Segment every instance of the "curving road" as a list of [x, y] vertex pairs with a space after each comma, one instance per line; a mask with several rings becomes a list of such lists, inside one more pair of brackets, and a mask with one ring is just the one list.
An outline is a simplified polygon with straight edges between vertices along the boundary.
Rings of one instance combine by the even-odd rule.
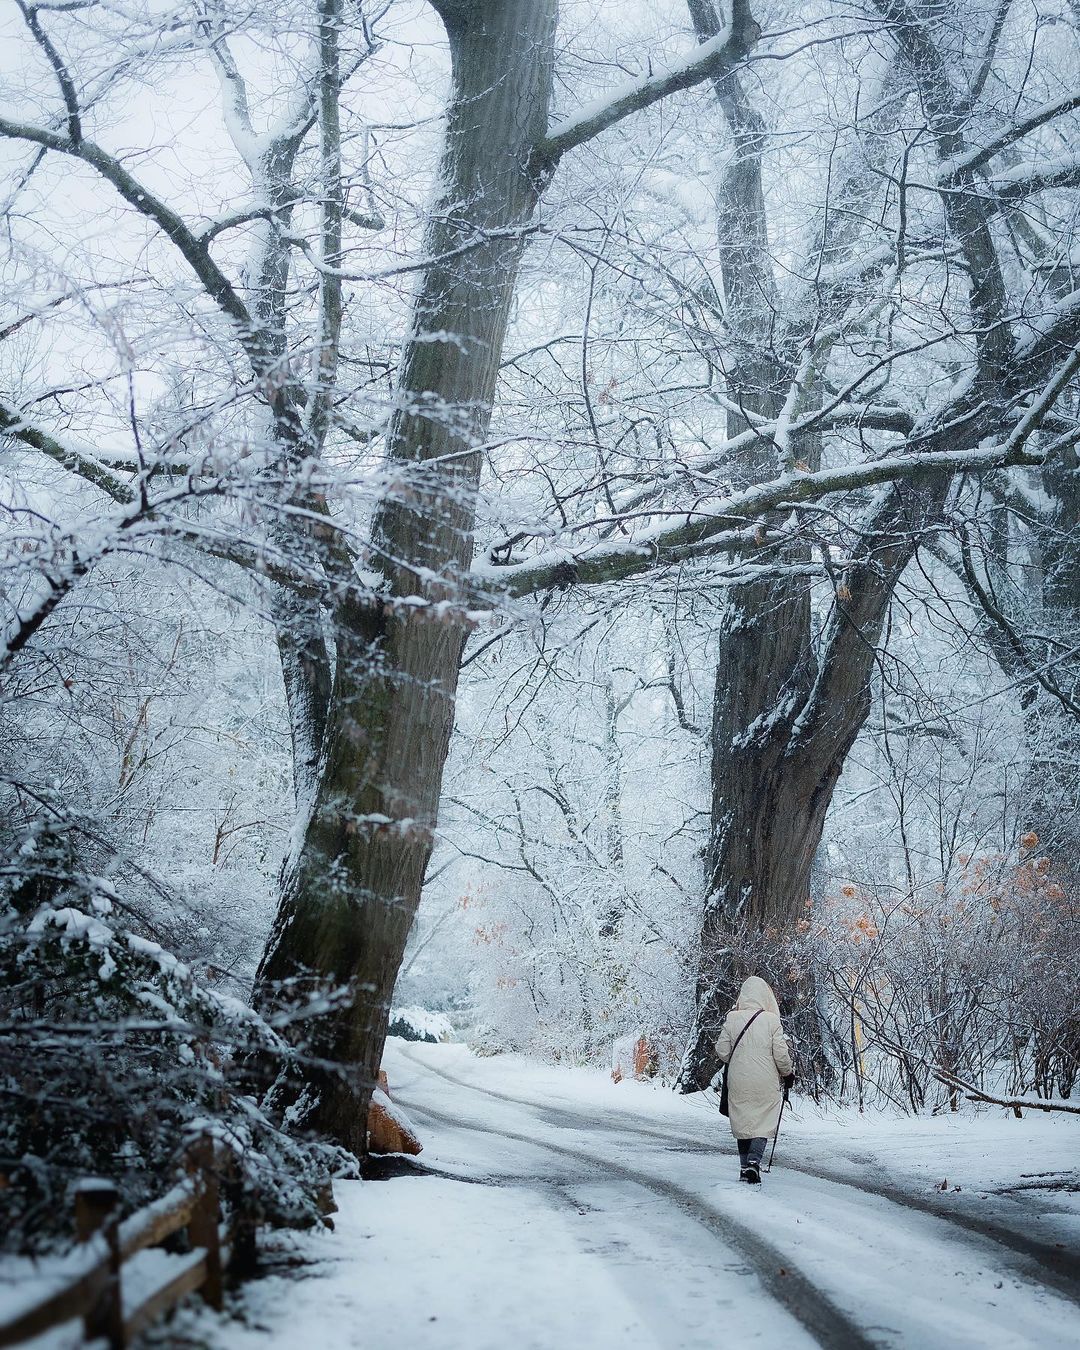
[[[759, 1191], [735, 1181], [730, 1148], [712, 1115], [673, 1126], [652, 1117], [508, 1091], [439, 1063], [438, 1047], [412, 1048], [397, 1043], [387, 1059], [395, 1099], [412, 1114], [429, 1144], [422, 1161], [430, 1171], [519, 1191], [524, 1215], [533, 1195], [563, 1210], [583, 1257], [599, 1258], [663, 1350], [692, 1350], [729, 1341], [765, 1346], [886, 1347], [1039, 1347], [1080, 1346], [1080, 1264], [1073, 1246], [1056, 1238], [1037, 1203], [1023, 1199], [1003, 1201], [907, 1189], [865, 1167], [806, 1156], [775, 1170]], [[582, 1350], [591, 1344], [583, 1327]]]

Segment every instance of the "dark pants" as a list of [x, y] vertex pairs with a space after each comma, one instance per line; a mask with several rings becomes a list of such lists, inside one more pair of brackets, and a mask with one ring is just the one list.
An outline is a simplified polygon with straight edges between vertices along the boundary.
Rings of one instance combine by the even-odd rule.
[[760, 1166], [768, 1142], [767, 1138], [761, 1137], [750, 1139], [741, 1139], [737, 1140], [740, 1157], [740, 1165], [744, 1168], [750, 1163]]

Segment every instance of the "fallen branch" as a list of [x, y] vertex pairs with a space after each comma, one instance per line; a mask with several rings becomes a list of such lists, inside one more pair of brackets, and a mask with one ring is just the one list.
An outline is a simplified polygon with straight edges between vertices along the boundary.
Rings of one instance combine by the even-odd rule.
[[1080, 1115], [1080, 1104], [1074, 1104], [1058, 1100], [1054, 1101], [1026, 1097], [1012, 1098], [1002, 1098], [982, 1091], [964, 1080], [937, 1066], [930, 1065], [931, 1072], [942, 1083], [949, 1088], [963, 1092], [969, 1100], [980, 1101], [1012, 1109], [1019, 1119], [1022, 1109], [1034, 1109], [1049, 1112], [1061, 1112]]

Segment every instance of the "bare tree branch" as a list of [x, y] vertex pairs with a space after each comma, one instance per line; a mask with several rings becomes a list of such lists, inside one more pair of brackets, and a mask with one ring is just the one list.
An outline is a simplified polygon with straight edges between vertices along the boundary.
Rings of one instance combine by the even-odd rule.
[[94, 485], [120, 505], [129, 505], [135, 498], [134, 491], [93, 457], [64, 444], [45, 432], [27, 423], [23, 416], [0, 403], [0, 434], [10, 436], [39, 451], [68, 471]]
[[549, 174], [568, 151], [585, 143], [634, 113], [649, 107], [673, 93], [691, 88], [705, 80], [725, 74], [746, 57], [761, 33], [750, 11], [748, 0], [732, 0], [732, 21], [714, 38], [701, 44], [682, 61], [667, 71], [629, 82], [597, 105], [590, 105], [555, 126], [534, 149], [533, 163], [538, 173]]
[[698, 556], [706, 546], [710, 552], [754, 545], [754, 533], [747, 530], [747, 522], [835, 494], [887, 483], [925, 479], [1013, 466], [1042, 464], [1044, 456], [1019, 444], [958, 451], [945, 450], [888, 457], [862, 465], [823, 470], [816, 474], [790, 474], [695, 510], [671, 513], [698, 517], [694, 522], [669, 529], [660, 528], [624, 539], [583, 549], [578, 553], [560, 550], [523, 562], [475, 564], [473, 577], [502, 587], [516, 597], [553, 586], [608, 583]]
[[228, 279], [212, 258], [204, 242], [185, 223], [179, 215], [140, 183], [120, 161], [92, 141], [81, 138], [77, 141], [48, 130], [0, 116], [0, 137], [28, 142], [80, 159], [98, 171], [130, 205], [157, 225], [171, 240], [202, 283], [208, 295], [238, 327], [241, 339], [262, 374], [268, 373], [273, 359], [264, 335], [254, 327], [249, 311]]

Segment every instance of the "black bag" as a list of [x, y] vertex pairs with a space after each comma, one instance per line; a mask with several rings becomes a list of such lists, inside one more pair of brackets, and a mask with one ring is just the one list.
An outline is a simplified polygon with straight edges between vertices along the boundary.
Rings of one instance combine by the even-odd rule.
[[729, 1060], [723, 1067], [719, 1105], [719, 1111], [725, 1117], [729, 1116], [728, 1085], [728, 1070], [733, 1059], [739, 1043], [762, 1009], [758, 1009], [747, 1022], [734, 1042]]

